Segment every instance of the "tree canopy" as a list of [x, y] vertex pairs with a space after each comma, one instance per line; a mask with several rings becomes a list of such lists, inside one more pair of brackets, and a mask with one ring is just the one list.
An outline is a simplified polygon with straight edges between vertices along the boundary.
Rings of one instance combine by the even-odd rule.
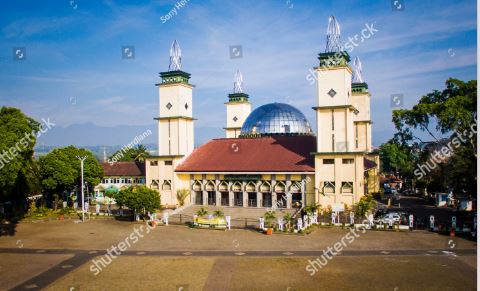
[[19, 109], [7, 107], [0, 107], [0, 131], [2, 134], [0, 141], [0, 201], [11, 201], [18, 206], [22, 207], [25, 197], [31, 194], [40, 192], [36, 178], [37, 166], [33, 159], [33, 151], [36, 141], [37, 133], [40, 128], [40, 123], [22, 113]]
[[109, 158], [109, 160], [120, 161], [144, 161], [147, 157], [151, 156], [150, 155], [145, 145], [140, 144], [135, 147], [130, 148], [125, 151], [121, 149], [112, 154]]
[[79, 149], [73, 146], [67, 146], [69, 147], [55, 149], [45, 156], [41, 157], [39, 161], [40, 165], [40, 173], [42, 181], [42, 186], [47, 193], [52, 194], [59, 194], [65, 191], [71, 191], [76, 187], [80, 188], [81, 178], [80, 160], [77, 159], [77, 156], [85, 156], [87, 157], [84, 163], [84, 180], [88, 185], [89, 189], [93, 189], [95, 185], [99, 184], [103, 175], [103, 169], [97, 160], [91, 152], [85, 149]]
[[116, 203], [121, 206], [125, 206], [132, 210], [145, 212], [148, 211], [152, 213], [159, 209], [160, 209], [160, 194], [156, 191], [148, 188], [144, 186], [131, 186], [121, 190], [116, 194], [114, 196]]
[[[476, 133], [477, 113], [476, 109], [477, 103], [477, 81], [473, 80], [466, 82], [451, 78], [446, 81], [446, 87], [443, 91], [435, 90], [420, 98], [418, 104], [409, 109], [394, 110], [392, 120], [397, 130], [393, 139], [381, 147], [382, 160], [388, 168], [397, 167], [405, 171], [411, 171], [412, 164], [416, 168], [429, 162], [433, 165], [432, 156], [440, 150], [448, 148], [451, 153], [439, 162], [435, 161], [435, 169], [420, 178], [429, 191], [446, 191], [448, 187], [459, 193], [469, 193], [473, 196], [476, 192], [476, 151], [477, 138]], [[436, 146], [432, 149], [424, 146], [426, 142], [417, 136], [418, 131], [426, 132]], [[404, 157], [412, 158], [412, 163], [404, 162]]]

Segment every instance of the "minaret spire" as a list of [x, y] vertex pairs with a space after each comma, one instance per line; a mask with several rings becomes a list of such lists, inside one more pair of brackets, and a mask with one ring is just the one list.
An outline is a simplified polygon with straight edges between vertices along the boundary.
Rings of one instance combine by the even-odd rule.
[[327, 29], [327, 37], [326, 48], [325, 52], [327, 53], [332, 52], [338, 52], [342, 50], [342, 46], [340, 42], [340, 26], [338, 22], [335, 17], [333, 15], [329, 17], [329, 21]]
[[362, 64], [358, 56], [354, 59], [353, 64], [353, 68], [352, 83], [365, 83], [363, 76], [363, 73]]
[[233, 93], [243, 93], [243, 78], [242, 74], [238, 68], [235, 74], [234, 85], [234, 89]]
[[169, 71], [181, 71], [181, 50], [179, 45], [177, 41], [175, 39], [174, 42], [172, 44], [170, 51], [170, 60]]

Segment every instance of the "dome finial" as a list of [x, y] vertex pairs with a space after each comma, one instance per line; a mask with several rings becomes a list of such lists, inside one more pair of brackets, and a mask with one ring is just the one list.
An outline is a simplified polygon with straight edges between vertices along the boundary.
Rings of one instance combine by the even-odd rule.
[[235, 74], [234, 85], [234, 93], [243, 93], [243, 78], [242, 74], [238, 68]]
[[175, 39], [174, 42], [172, 44], [170, 51], [170, 60], [169, 71], [180, 71], [181, 69], [181, 50], [179, 45], [177, 41]]
[[358, 56], [354, 59], [353, 64], [353, 68], [352, 83], [364, 83], [362, 64]]
[[340, 26], [338, 22], [335, 17], [333, 15], [329, 17], [329, 21], [327, 29], [327, 37], [326, 48], [325, 52], [338, 52], [342, 50], [342, 46], [340, 42]]

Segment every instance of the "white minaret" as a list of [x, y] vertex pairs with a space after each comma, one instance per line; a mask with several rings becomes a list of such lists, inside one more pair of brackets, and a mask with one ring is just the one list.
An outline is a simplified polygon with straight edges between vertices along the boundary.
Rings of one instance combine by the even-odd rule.
[[325, 52], [319, 54], [320, 65], [316, 68], [317, 80], [317, 107], [315, 108], [317, 112], [317, 126], [318, 130], [317, 139], [317, 148], [318, 152], [348, 152], [353, 150], [353, 115], [355, 110], [350, 103], [351, 91], [352, 71], [348, 64], [350, 58], [347, 52], [341, 50], [340, 41], [340, 26], [334, 16], [330, 16], [327, 32], [327, 43]]
[[227, 107], [227, 124], [225, 129], [227, 138], [237, 138], [240, 134], [241, 127], [251, 111], [251, 103], [248, 101], [249, 95], [244, 93], [243, 82], [243, 77], [239, 69], [235, 74], [233, 93], [228, 95], [229, 97], [229, 101], [225, 103]]
[[358, 111], [358, 113], [354, 115], [354, 149], [357, 151], [362, 151], [371, 152], [372, 148], [372, 139], [371, 128], [372, 124], [370, 114], [370, 104], [371, 96], [368, 90], [368, 86], [364, 79], [362, 64], [358, 56], [354, 59], [353, 66], [352, 91], [351, 103]]
[[320, 65], [316, 68], [317, 84], [317, 107], [315, 107], [317, 122], [317, 151], [315, 155], [315, 193], [318, 203], [322, 205], [345, 204], [351, 205], [359, 201], [364, 192], [364, 168], [363, 164], [364, 153], [356, 150], [354, 135], [354, 119], [358, 111], [352, 104], [352, 70], [348, 65], [350, 58], [347, 52], [343, 50], [340, 40], [340, 26], [335, 17], [330, 16], [327, 32], [327, 39], [325, 52], [319, 54]]
[[192, 152], [194, 147], [194, 120], [192, 114], [193, 103], [192, 102], [192, 93], [193, 85], [189, 84], [190, 74], [182, 71], [181, 56], [181, 49], [176, 39], [172, 44], [170, 51], [170, 60], [169, 71], [160, 73], [161, 83], [156, 85], [159, 87], [159, 117], [155, 119], [158, 120], [158, 146], [159, 156], [185, 156]]

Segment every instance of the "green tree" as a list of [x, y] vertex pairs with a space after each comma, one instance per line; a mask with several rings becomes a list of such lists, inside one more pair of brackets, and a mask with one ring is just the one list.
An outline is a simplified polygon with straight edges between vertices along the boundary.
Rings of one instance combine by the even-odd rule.
[[[413, 147], [418, 153], [417, 165], [423, 164], [431, 158], [431, 152], [425, 152], [419, 145], [423, 141], [415, 134], [419, 131], [426, 132], [437, 144], [453, 150], [451, 157], [437, 165], [434, 171], [421, 178], [429, 190], [440, 190], [445, 191], [447, 187], [452, 187], [456, 193], [466, 192], [472, 194], [476, 194], [476, 161], [475, 152], [477, 141], [476, 129], [477, 115], [477, 81], [473, 80], [466, 82], [451, 78], [446, 81], [446, 88], [442, 91], [435, 90], [420, 98], [418, 104], [411, 109], [394, 110], [393, 115], [393, 122], [397, 130], [394, 138], [401, 145]], [[452, 142], [456, 139], [462, 141], [452, 147]]]
[[67, 146], [69, 147], [55, 149], [46, 155], [40, 158], [40, 173], [42, 181], [42, 186], [44, 190], [49, 196], [50, 199], [55, 194], [73, 191], [74, 188], [81, 189], [81, 169], [80, 162], [77, 158], [77, 156], [85, 156], [87, 157], [84, 163], [84, 180], [91, 191], [95, 185], [99, 184], [103, 175], [103, 168], [91, 152], [85, 149], [79, 149], [73, 146]]
[[132, 210], [136, 212], [141, 212], [145, 215], [147, 211], [152, 213], [160, 209], [161, 205], [160, 195], [157, 191], [150, 189], [145, 186], [131, 186], [121, 190], [114, 196], [116, 203], [120, 206], [125, 206]]
[[392, 174], [396, 174], [398, 173], [403, 176], [407, 175], [412, 173], [413, 167], [413, 163], [415, 158], [408, 146], [400, 144], [394, 140], [391, 140], [381, 145], [379, 151], [380, 158], [383, 171]]
[[145, 161], [146, 158], [150, 156], [150, 154], [145, 146], [141, 144], [140, 144], [135, 147], [130, 148], [126, 150], [121, 149], [112, 154], [109, 158], [109, 160], [118, 161], [123, 161], [127, 162], [134, 161]]
[[355, 213], [357, 216], [364, 217], [370, 212], [373, 212], [373, 208], [374, 210], [377, 204], [377, 203], [371, 194], [366, 194], [360, 198], [360, 200], [355, 206]]
[[12, 202], [16, 210], [23, 210], [25, 198], [31, 194], [37, 194], [41, 191], [38, 186], [37, 171], [37, 166], [33, 159], [33, 149], [35, 145], [37, 134], [40, 129], [40, 124], [33, 119], [23, 114], [19, 109], [7, 107], [0, 107], [0, 130], [1, 134], [0, 143], [0, 202], [8, 201]]

